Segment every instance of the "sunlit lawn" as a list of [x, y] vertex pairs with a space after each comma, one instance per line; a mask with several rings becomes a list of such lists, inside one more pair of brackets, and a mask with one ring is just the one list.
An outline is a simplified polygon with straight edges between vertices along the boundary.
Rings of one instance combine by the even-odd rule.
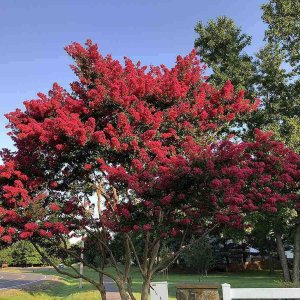
[[[81, 299], [88, 300], [100, 299], [99, 293], [95, 289], [93, 286], [85, 282], [82, 289], [78, 289], [78, 280], [72, 279], [58, 274], [53, 270], [44, 270], [40, 273], [47, 275], [57, 275], [58, 280], [53, 282], [51, 281], [47, 282], [40, 286], [28, 287], [24, 290], [5, 291], [0, 294], [0, 299], [15, 300], [37, 300], [60, 299], [77, 300]], [[203, 277], [193, 274], [170, 273], [167, 279], [164, 275], [157, 276], [153, 281], [168, 281], [169, 287], [169, 299], [175, 299], [176, 291], [176, 283], [183, 283], [207, 282], [214, 283], [229, 283], [234, 287], [276, 287], [280, 286], [280, 273], [278, 272], [271, 274], [267, 271], [251, 271], [253, 272], [237, 273], [229, 273], [211, 274], [207, 277]], [[133, 271], [133, 289], [139, 299], [138, 293], [142, 283], [141, 278], [136, 270]], [[96, 278], [96, 274], [90, 270], [85, 270], [85, 273]]]

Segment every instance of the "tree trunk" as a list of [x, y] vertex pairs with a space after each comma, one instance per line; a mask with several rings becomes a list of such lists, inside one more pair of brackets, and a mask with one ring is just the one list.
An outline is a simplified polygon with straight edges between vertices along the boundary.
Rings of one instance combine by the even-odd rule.
[[102, 300], [106, 300], [106, 292], [104, 288], [104, 290], [100, 289], [101, 299]]
[[129, 298], [128, 294], [125, 287], [125, 283], [121, 281], [117, 280], [119, 281], [116, 281], [117, 286], [120, 294], [121, 299], [124, 300], [128, 300]]
[[268, 261], [269, 271], [270, 273], [274, 273], [274, 268], [273, 257], [271, 251], [269, 251], [268, 256]]
[[226, 264], [226, 268], [228, 268], [230, 263], [229, 258], [228, 251], [227, 247], [228, 249], [226, 242], [227, 241], [223, 241], [224, 252], [225, 254]]
[[294, 238], [294, 249], [293, 270], [293, 282], [295, 285], [299, 285], [299, 273], [300, 255], [300, 224], [297, 224], [296, 230]]
[[286, 257], [281, 234], [277, 232], [275, 232], [276, 242], [278, 255], [279, 255], [281, 265], [283, 272], [284, 281], [290, 282], [291, 280], [290, 272], [289, 271], [287, 259]]
[[141, 300], [148, 300], [150, 285], [154, 272], [154, 268], [156, 261], [160, 248], [160, 242], [159, 240], [155, 240], [151, 243], [149, 245], [150, 239], [148, 234], [146, 240], [144, 247], [143, 264], [143, 270], [142, 270], [144, 274], [143, 283], [141, 293]]
[[125, 235], [124, 239], [125, 255], [125, 264], [124, 279], [127, 283], [127, 291], [129, 295], [129, 296], [132, 300], [136, 300], [135, 296], [133, 295], [132, 286], [131, 267], [132, 258], [131, 253], [130, 243], [129, 239], [129, 235]]
[[148, 300], [150, 287], [150, 281], [146, 280], [143, 283], [141, 293], [141, 300]]
[[128, 300], [129, 298], [127, 293], [125, 289], [121, 288], [123, 289], [119, 290], [120, 294], [122, 300]]
[[104, 275], [100, 273], [99, 274], [99, 282], [100, 286], [99, 291], [100, 289], [101, 298], [102, 300], [106, 300], [106, 291], [104, 283]]
[[[268, 259], [267, 257], [269, 271], [270, 273], [274, 273], [274, 261], [272, 253], [272, 244], [271, 239], [270, 241], [267, 237], [266, 239], [267, 243], [267, 255]], [[262, 260], [265, 261], [265, 258]]]
[[136, 300], [136, 298], [133, 293], [131, 286], [129, 287], [128, 287], [127, 291], [129, 295], [131, 300]]

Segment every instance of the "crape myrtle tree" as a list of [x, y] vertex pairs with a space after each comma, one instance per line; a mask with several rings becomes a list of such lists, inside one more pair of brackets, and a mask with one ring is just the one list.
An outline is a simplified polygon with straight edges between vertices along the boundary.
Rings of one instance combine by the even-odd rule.
[[[263, 209], [257, 210], [256, 215], [252, 214], [254, 227], [258, 219], [258, 223], [262, 215], [267, 218], [272, 226], [276, 239], [277, 249], [283, 271], [284, 279], [287, 280], [290, 275], [281, 234], [283, 227], [286, 227], [289, 222], [294, 226], [296, 222], [295, 217], [299, 210], [299, 156], [293, 152], [290, 148], [285, 147], [282, 142], [271, 140], [271, 133], [264, 133], [253, 143], [248, 143], [248, 149], [251, 149], [251, 153], [255, 158], [254, 164], [258, 169], [257, 180], [251, 183], [251, 188], [247, 197], [251, 198], [255, 195], [255, 205], [262, 206]], [[299, 257], [296, 251], [294, 254], [294, 268], [293, 273], [299, 272]], [[288, 196], [292, 201], [286, 201]], [[284, 163], [280, 162], [284, 156]], [[258, 142], [262, 145], [257, 145]]]
[[[256, 226], [258, 221], [264, 216], [272, 223], [272, 227], [275, 232], [278, 252], [285, 279], [290, 276], [287, 261], [281, 236], [278, 237], [280, 230], [290, 222], [295, 222], [295, 217], [299, 210], [299, 184], [300, 174], [299, 170], [300, 164], [299, 156], [281, 142], [273, 139], [271, 132], [265, 133], [257, 129], [254, 132], [254, 140], [239, 145], [245, 147], [241, 162], [243, 167], [239, 166], [234, 166], [230, 168], [224, 166], [219, 174], [225, 175], [225, 170], [228, 170], [228, 177], [236, 172], [238, 174], [242, 174], [246, 183], [242, 189], [243, 193], [240, 200], [243, 208], [245, 225], [250, 229]], [[212, 181], [215, 187], [214, 196], [217, 194], [219, 189], [223, 194], [223, 186], [217, 178]], [[237, 205], [230, 205], [231, 212], [239, 213], [240, 211]], [[294, 274], [299, 266], [297, 266], [297, 257], [295, 253]], [[235, 185], [230, 181], [230, 188], [235, 188]], [[244, 172], [249, 172], [247, 177]], [[296, 224], [288, 224], [290, 226]]]
[[[264, 116], [268, 115], [272, 116], [265, 126], [275, 132], [276, 138], [280, 140], [293, 149], [296, 153], [300, 154], [299, 127], [300, 129], [299, 108], [299, 103], [300, 71], [299, 67], [300, 57], [299, 47], [300, 41], [300, 36], [299, 32], [300, 20], [299, 14], [300, 10], [300, 5], [299, 1], [283, 0], [271, 0], [261, 6], [263, 12], [262, 19], [268, 25], [265, 34], [266, 46], [257, 54], [258, 78], [258, 89], [260, 93], [265, 100], [267, 110]], [[290, 217], [288, 234], [294, 239], [294, 253], [293, 272], [290, 277], [294, 283], [299, 284], [300, 243], [300, 219], [299, 214], [294, 212]], [[278, 237], [283, 232], [277, 231]]]
[[[299, 1], [285, 0], [271, 0], [262, 5], [262, 20], [266, 24], [265, 39], [265, 45], [252, 58], [246, 51], [251, 42], [251, 37], [242, 32], [241, 28], [237, 27], [232, 19], [225, 17], [221, 17], [216, 20], [211, 20], [205, 25], [199, 21], [195, 29], [198, 34], [195, 44], [201, 60], [209, 66], [213, 71], [210, 82], [219, 87], [230, 78], [237, 85], [246, 89], [246, 94], [256, 95], [262, 102], [259, 110], [241, 119], [239, 129], [245, 129], [244, 136], [251, 136], [255, 127], [274, 131], [276, 139], [281, 140], [299, 154], [300, 145], [299, 138], [300, 123], [299, 118], [299, 47], [300, 41], [299, 28], [300, 20], [299, 16], [300, 6]], [[278, 246], [283, 244], [292, 233], [295, 239], [294, 244], [295, 255], [293, 276], [289, 275], [286, 262], [283, 266], [286, 281], [292, 280], [299, 284], [299, 273], [300, 239], [300, 224], [299, 217], [295, 210], [283, 208], [282, 212], [272, 216], [269, 223], [274, 225], [272, 229], [275, 233]], [[284, 246], [277, 249], [283, 255]], [[261, 218], [269, 217], [265, 215]]]
[[[164, 66], [147, 68], [126, 58], [124, 66], [110, 56], [103, 57], [95, 44], [88, 40], [85, 47], [73, 42], [66, 50], [76, 63], [72, 67], [79, 80], [72, 83], [70, 93], [55, 83], [48, 95], [38, 94], [38, 99], [24, 102], [25, 108], [8, 114], [10, 133], [17, 149], [15, 152], [2, 150], [3, 164], [0, 168], [1, 230], [1, 241], [12, 243], [21, 239], [29, 240], [46, 261], [54, 266], [58, 272], [77, 278], [81, 277], [94, 285], [105, 300], [104, 274], [115, 281], [122, 299], [134, 298], [131, 288], [131, 262], [135, 260], [143, 279], [141, 298], [147, 299], [151, 280], [155, 274], [169, 265], [176, 259], [183, 249], [193, 244], [187, 237], [194, 233], [196, 241], [221, 224], [237, 227], [243, 226], [244, 213], [260, 210], [275, 212], [278, 205], [288, 203], [294, 206], [298, 196], [289, 189], [289, 184], [296, 188], [296, 181], [299, 176], [298, 156], [282, 144], [273, 142], [270, 135], [257, 131], [253, 143], [237, 142], [225, 132], [238, 116], [256, 109], [259, 102], [245, 99], [242, 91], [236, 93], [229, 81], [219, 91], [203, 80], [201, 67], [194, 51], [185, 57], [177, 57], [175, 66], [170, 69]], [[99, 281], [82, 274], [65, 259], [71, 270], [59, 270], [44, 250], [45, 244], [55, 246], [58, 251], [73, 257], [98, 273]], [[81, 257], [79, 251], [68, 246], [67, 240], [75, 234], [88, 235], [103, 258], [97, 265]], [[108, 242], [114, 232], [122, 237], [124, 245], [124, 267], [120, 267]], [[163, 240], [171, 236], [180, 240], [178, 249], [164, 259], [157, 259]], [[133, 240], [136, 235], [143, 236], [143, 254], [138, 256]], [[110, 274], [104, 267], [106, 259], [116, 270]], [[97, 200], [94, 211], [90, 198], [94, 195]], [[257, 181], [261, 176], [270, 176], [270, 181]], [[284, 175], [292, 179], [283, 181]], [[280, 186], [273, 183], [281, 180]]]

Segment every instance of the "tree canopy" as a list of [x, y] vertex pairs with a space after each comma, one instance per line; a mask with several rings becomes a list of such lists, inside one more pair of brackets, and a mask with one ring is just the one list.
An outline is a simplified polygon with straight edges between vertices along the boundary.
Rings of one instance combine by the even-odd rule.
[[[243, 91], [235, 91], [233, 85], [227, 80], [222, 88], [216, 88], [204, 80], [201, 66], [195, 50], [185, 57], [178, 56], [174, 68], [168, 68], [164, 66], [147, 68], [126, 58], [124, 65], [110, 56], [102, 57], [97, 46], [88, 40], [85, 46], [73, 42], [66, 50], [76, 63], [72, 68], [79, 79], [72, 83], [70, 93], [55, 83], [47, 95], [39, 93], [37, 99], [24, 102], [24, 108], [7, 114], [11, 136], [16, 146], [16, 151], [2, 150], [3, 164], [0, 168], [0, 200], [1, 241], [10, 243], [23, 239], [31, 242], [46, 261], [51, 262], [41, 247], [48, 242], [100, 273], [100, 282], [81, 274], [73, 267], [74, 273], [58, 270], [66, 275], [84, 278], [96, 287], [104, 298], [103, 274], [111, 277], [116, 283], [123, 299], [134, 298], [130, 286], [130, 267], [133, 256], [143, 277], [142, 298], [147, 300], [150, 282], [154, 275], [174, 261], [189, 242], [186, 238], [188, 234], [202, 236], [219, 225], [243, 227], [245, 214], [258, 211], [276, 212], [281, 205], [288, 204], [298, 210], [299, 156], [280, 142], [273, 140], [272, 135], [256, 128], [252, 142], [236, 139], [227, 132], [237, 118], [257, 109], [259, 102], [246, 99]], [[70, 236], [87, 234], [95, 241], [103, 258], [107, 256], [117, 273], [106, 273], [103, 264], [97, 265], [85, 260], [74, 250], [69, 248], [66, 241]], [[114, 233], [122, 234], [125, 251], [125, 270], [120, 269], [110, 248], [109, 240]], [[170, 236], [180, 239], [178, 250], [161, 262], [156, 259], [162, 245], [162, 240]], [[138, 256], [132, 240], [136, 234], [144, 236], [143, 255]], [[96, 205], [90, 201], [93, 194], [97, 200]]]

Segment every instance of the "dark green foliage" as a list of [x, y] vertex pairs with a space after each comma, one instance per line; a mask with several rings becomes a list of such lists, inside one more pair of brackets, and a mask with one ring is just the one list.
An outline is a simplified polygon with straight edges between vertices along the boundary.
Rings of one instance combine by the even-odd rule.
[[[260, 67], [261, 82], [259, 82], [263, 97], [270, 101], [270, 104], [267, 108], [266, 114], [274, 116], [273, 121], [269, 124], [268, 128], [274, 131], [277, 138], [283, 141], [298, 153], [300, 153], [300, 139], [299, 135], [300, 129], [300, 1], [288, 0], [271, 0], [262, 6], [263, 12], [262, 18], [268, 27], [265, 34], [267, 42], [265, 49], [261, 50], [258, 55], [258, 59]], [[272, 48], [277, 51], [269, 51]], [[271, 95], [270, 100], [266, 96]]]
[[266, 37], [269, 43], [280, 44], [280, 46], [286, 62], [290, 64], [296, 72], [300, 71], [300, 0], [271, 0], [262, 5], [263, 13], [262, 19], [268, 26], [266, 33]]
[[2, 249], [0, 252], [0, 265], [5, 264], [12, 265], [13, 261], [13, 259], [11, 253], [12, 250], [11, 247], [9, 247]]
[[201, 60], [207, 64], [213, 71], [209, 81], [220, 87], [229, 78], [237, 89], [245, 89], [249, 98], [258, 97], [262, 100], [261, 110], [240, 120], [244, 125], [239, 124], [239, 128], [250, 129], [247, 133], [248, 136], [255, 127], [274, 131], [276, 138], [284, 142], [296, 152], [300, 154], [300, 23], [300, 1], [288, 0], [271, 0], [262, 6], [262, 18], [267, 26], [265, 37], [266, 43], [263, 48], [258, 51], [255, 58], [251, 58], [244, 50], [251, 42], [251, 37], [242, 32], [240, 27], [236, 26], [232, 19], [225, 17], [220, 17], [215, 20], [209, 20], [206, 25], [199, 22], [195, 29], [198, 35], [195, 42]]
[[[95, 237], [91, 236], [87, 236], [85, 239], [84, 244], [84, 256], [87, 261], [93, 265], [97, 267], [101, 267], [105, 265], [106, 263], [107, 257], [107, 253], [105, 252], [103, 247], [96, 242]], [[82, 247], [81, 241], [77, 246]], [[119, 245], [122, 246], [122, 243]]]
[[227, 80], [231, 80], [236, 90], [243, 89], [250, 91], [252, 89], [252, 85], [255, 68], [251, 58], [244, 50], [251, 42], [251, 37], [243, 33], [239, 27], [236, 27], [232, 19], [225, 17], [220, 17], [215, 21], [209, 20], [206, 26], [201, 22], [198, 23], [195, 29], [199, 36], [195, 41], [195, 46], [201, 59], [207, 66], [211, 68], [213, 72], [210, 78], [210, 82], [219, 87], [224, 85]]
[[35, 249], [33, 245], [30, 243], [26, 241], [20, 241], [12, 246], [12, 250], [11, 255], [13, 260], [13, 264], [17, 266], [26, 266], [41, 265], [42, 263], [42, 259], [39, 254]]
[[39, 254], [35, 249], [31, 243], [27, 241], [20, 241], [10, 246], [5, 248], [0, 251], [0, 263], [3, 264], [7, 264], [6, 263], [11, 266], [25, 266], [42, 265], [43, 261]]
[[204, 238], [194, 242], [189, 248], [183, 252], [182, 257], [186, 266], [191, 269], [196, 271], [200, 274], [206, 274], [211, 269], [216, 266], [217, 262], [217, 250], [209, 239]]
[[[41, 257], [34, 247], [30, 242], [26, 241], [20, 241], [12, 245], [4, 248], [0, 252], [0, 265], [4, 263], [5, 265], [6, 263], [10, 266], [31, 266], [42, 265], [47, 264]], [[71, 264], [76, 262], [75, 260], [67, 256], [62, 252], [52, 245], [44, 245], [44, 250], [56, 265], [60, 264], [64, 259], [66, 263]], [[74, 246], [70, 246], [70, 250], [77, 246], [72, 245]]]

